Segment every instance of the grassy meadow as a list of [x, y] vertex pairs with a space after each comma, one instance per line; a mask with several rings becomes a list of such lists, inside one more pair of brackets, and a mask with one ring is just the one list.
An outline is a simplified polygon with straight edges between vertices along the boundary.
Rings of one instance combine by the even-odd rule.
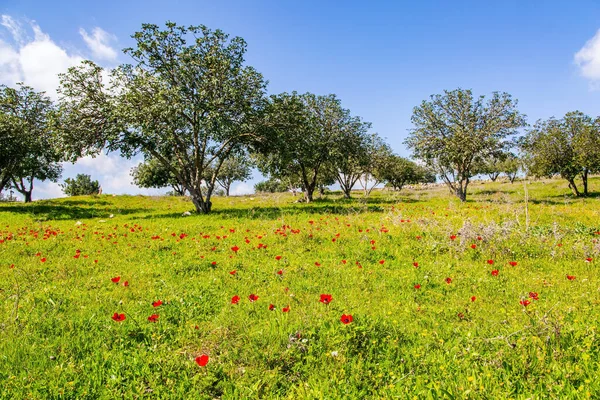
[[[365, 201], [358, 191], [350, 201], [333, 192], [311, 204], [295, 203], [292, 194], [256, 195], [215, 199], [212, 215], [181, 216], [193, 206], [185, 198], [102, 195], [0, 205], [0, 398], [31, 399], [159, 398], [228, 399], [359, 399], [600, 398], [600, 274], [600, 197], [573, 199], [562, 180], [523, 183], [471, 183], [469, 200], [462, 204], [443, 187], [376, 192]], [[600, 177], [590, 181], [591, 190], [600, 190]]]

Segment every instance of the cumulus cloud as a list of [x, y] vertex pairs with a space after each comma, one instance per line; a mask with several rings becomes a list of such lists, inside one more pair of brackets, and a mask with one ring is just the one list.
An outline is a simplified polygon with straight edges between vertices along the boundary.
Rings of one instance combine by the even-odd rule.
[[90, 36], [84, 28], [80, 28], [79, 32], [87, 46], [91, 51], [94, 57], [104, 60], [115, 61], [117, 58], [117, 51], [111, 47], [109, 43], [116, 40], [115, 36], [110, 34], [98, 27], [97, 27], [92, 30], [92, 34]]
[[580, 73], [582, 76], [590, 80], [594, 86], [598, 86], [600, 83], [600, 30], [598, 30], [594, 36], [586, 42], [584, 46], [575, 54], [574, 59], [575, 64], [579, 67]]
[[[41, 28], [35, 21], [18, 21], [7, 15], [0, 15], [0, 84], [12, 86], [19, 82], [23, 82], [39, 91], [44, 91], [55, 100], [57, 96], [56, 90], [59, 84], [58, 74], [65, 72], [70, 67], [79, 64], [84, 58], [79, 51], [69, 51], [55, 43]], [[107, 44], [116, 38], [99, 28], [94, 28], [91, 36], [84, 31], [83, 38], [95, 58], [107, 60], [115, 60], [116, 52]]]

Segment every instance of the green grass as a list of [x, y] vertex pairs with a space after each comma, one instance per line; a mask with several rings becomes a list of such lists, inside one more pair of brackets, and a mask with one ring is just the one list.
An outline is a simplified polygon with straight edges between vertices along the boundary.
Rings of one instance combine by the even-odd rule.
[[[295, 203], [291, 194], [214, 199], [214, 215], [181, 217], [192, 205], [182, 198], [129, 196], [78, 197], [21, 204], [0, 204], [0, 397], [37, 399], [86, 398], [280, 398], [284, 399], [415, 398], [600, 398], [600, 337], [599, 326], [600, 198], [573, 199], [561, 180], [528, 183], [528, 203], [524, 183], [472, 183], [469, 201], [462, 205], [443, 188], [376, 193], [369, 199], [344, 200], [336, 193], [308, 205]], [[208, 364], [201, 368], [193, 359], [202, 354], [210, 355]], [[334, 300], [328, 306], [318, 301], [321, 294], [331, 294]], [[127, 315], [124, 322], [114, 322], [111, 317], [115, 312]], [[352, 314], [353, 322], [346, 325], [340, 321], [341, 314]], [[160, 316], [155, 324], [146, 319], [154, 312]], [[591, 180], [592, 189], [600, 187], [600, 179]], [[252, 292], [260, 297], [253, 303], [247, 298]], [[154, 308], [151, 302], [161, 299], [164, 305]], [[529, 292], [538, 292], [539, 300], [530, 299]], [[240, 296], [239, 304], [230, 304], [234, 295]], [[526, 298], [532, 303], [525, 307], [519, 303]]]

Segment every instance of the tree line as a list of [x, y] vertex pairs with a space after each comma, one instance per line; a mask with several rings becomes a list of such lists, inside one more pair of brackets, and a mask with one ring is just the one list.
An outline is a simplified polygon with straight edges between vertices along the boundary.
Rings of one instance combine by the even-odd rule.
[[[174, 193], [189, 196], [197, 212], [208, 213], [212, 207], [211, 197], [222, 187], [227, 195], [233, 181], [249, 179], [252, 166], [270, 179], [256, 186], [261, 191], [301, 188], [307, 202], [313, 201], [315, 192], [337, 182], [348, 199], [358, 183], [366, 196], [379, 184], [384, 183], [398, 190], [407, 184], [440, 180], [462, 201], [466, 200], [470, 179], [479, 174], [488, 174], [493, 181], [503, 172], [513, 181], [521, 169], [533, 176], [563, 176], [576, 195], [587, 195], [587, 178], [600, 169], [600, 122], [578, 112], [568, 113], [564, 118], [538, 122], [530, 128], [510, 94], [495, 92], [487, 99], [483, 96], [475, 97], [470, 90], [457, 89], [432, 96], [413, 109], [412, 128], [405, 142], [415, 161], [398, 156], [367, 122], [344, 107], [337, 96], [295, 92], [267, 95], [267, 84], [261, 73], [245, 63], [246, 41], [200, 25], [185, 27], [168, 21], [163, 28], [149, 23], [132, 35], [135, 46], [123, 50], [132, 62], [106, 70], [90, 61], [85, 61], [60, 75], [57, 102], [21, 83], [15, 88], [0, 86], [0, 189], [15, 188], [30, 202], [34, 179], [57, 181], [61, 174], [61, 163], [106, 151], [117, 151], [126, 158], [142, 154], [145, 161], [131, 171], [134, 183], [142, 187], [172, 187]], [[583, 190], [578, 189], [575, 179], [581, 179]], [[524, 135], [516, 138], [521, 128], [527, 128]]]

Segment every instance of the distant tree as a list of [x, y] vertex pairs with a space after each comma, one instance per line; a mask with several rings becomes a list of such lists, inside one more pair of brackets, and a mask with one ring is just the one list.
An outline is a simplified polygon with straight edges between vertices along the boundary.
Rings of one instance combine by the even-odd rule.
[[[125, 53], [133, 60], [134, 65], [122, 65], [107, 73], [89, 60], [61, 76], [60, 97], [60, 117], [57, 121], [65, 149], [69, 150], [74, 157], [97, 152], [106, 147], [110, 151], [118, 150], [127, 158], [141, 151], [146, 158], [154, 158], [175, 175], [178, 181], [189, 193], [197, 212], [209, 213], [212, 207], [211, 196], [222, 164], [234, 150], [260, 140], [256, 127], [259, 122], [264, 104], [266, 85], [261, 74], [243, 63], [247, 43], [240, 37], [231, 38], [220, 30], [213, 31], [204, 26], [183, 27], [168, 21], [164, 29], [152, 24], [143, 24], [141, 30], [132, 35], [136, 47], [127, 49]], [[210, 168], [213, 174], [207, 179], [205, 171]], [[201, 191], [206, 179], [207, 191]]]
[[5, 86], [0, 86], [0, 130], [2, 154], [0, 164], [0, 191], [7, 186], [11, 186], [24, 196], [25, 203], [31, 201], [35, 179], [43, 181], [48, 179], [56, 183], [63, 169], [59, 163], [62, 157], [56, 146], [49, 124], [49, 120], [54, 109], [52, 101], [42, 92], [35, 92], [32, 88], [19, 83], [16, 89]]
[[289, 188], [287, 184], [278, 179], [271, 178], [265, 181], [262, 181], [255, 184], [254, 188], [257, 193], [272, 193], [285, 192], [289, 190]]
[[185, 196], [185, 187], [178, 181], [177, 177], [173, 172], [173, 168], [168, 168], [162, 163], [155, 159], [151, 158], [143, 162], [132, 168], [131, 175], [133, 178], [133, 182], [136, 186], [144, 188], [163, 188], [169, 186], [173, 189], [173, 194], [177, 196]]
[[504, 173], [511, 183], [514, 183], [521, 166], [521, 161], [513, 152], [508, 152], [506, 157], [504, 161], [502, 161], [499, 167], [502, 173]]
[[435, 182], [435, 175], [430, 171], [424, 167], [419, 165], [412, 161], [396, 155], [391, 155], [386, 164], [387, 168], [380, 171], [380, 180], [387, 182], [387, 185], [399, 191], [407, 184], [426, 183]]
[[232, 182], [239, 181], [243, 182], [247, 180], [251, 177], [251, 161], [245, 153], [236, 153], [238, 154], [233, 154], [223, 162], [216, 178], [217, 183], [223, 188], [226, 196], [230, 196], [230, 189]]
[[517, 103], [509, 94], [494, 92], [488, 101], [484, 102], [484, 95], [474, 99], [471, 90], [458, 89], [453, 91], [445, 91], [443, 95], [435, 95], [415, 108], [411, 119], [414, 127], [405, 142], [412, 151], [415, 158], [421, 160], [436, 172], [452, 192], [462, 201], [466, 201], [467, 189], [471, 177], [478, 173], [475, 169], [477, 162], [498, 151], [505, 149], [508, 145], [507, 138], [516, 132], [518, 128], [525, 126], [525, 116], [519, 113], [516, 107]]
[[285, 93], [272, 96], [265, 113], [265, 126], [271, 139], [259, 149], [257, 166], [264, 174], [281, 179], [286, 176], [295, 175], [299, 176], [301, 185], [307, 202], [313, 201], [313, 193], [318, 186], [319, 180], [327, 177], [330, 171], [326, 171], [330, 162], [337, 136], [342, 135], [349, 117], [349, 112], [341, 107], [340, 101], [335, 95], [319, 96], [309, 93], [300, 95], [295, 92], [291, 94]]
[[492, 182], [495, 182], [499, 176], [503, 173], [503, 164], [508, 156], [508, 152], [504, 150], [499, 150], [488, 155], [484, 158], [478, 160], [474, 165], [473, 170], [475, 174], [480, 174], [488, 176]]
[[366, 144], [366, 162], [362, 167], [362, 172], [359, 178], [359, 182], [363, 190], [364, 197], [369, 196], [373, 189], [384, 181], [385, 172], [391, 167], [390, 162], [392, 159], [393, 154], [391, 149], [387, 143], [380, 137], [376, 134], [373, 134], [368, 137]]
[[66, 195], [71, 196], [91, 195], [99, 193], [100, 186], [98, 181], [92, 181], [90, 175], [84, 174], [79, 174], [73, 179], [69, 178], [65, 179], [64, 183], [60, 185], [63, 191]]
[[[521, 147], [525, 156], [525, 161], [529, 174], [539, 177], [550, 176], [557, 174], [566, 180], [575, 196], [588, 195], [588, 174], [600, 171], [600, 120], [595, 120], [577, 111], [568, 113], [560, 120], [553, 118], [543, 121], [538, 121], [521, 140]], [[582, 180], [583, 186], [583, 194], [579, 189], [575, 181], [579, 176]]]

